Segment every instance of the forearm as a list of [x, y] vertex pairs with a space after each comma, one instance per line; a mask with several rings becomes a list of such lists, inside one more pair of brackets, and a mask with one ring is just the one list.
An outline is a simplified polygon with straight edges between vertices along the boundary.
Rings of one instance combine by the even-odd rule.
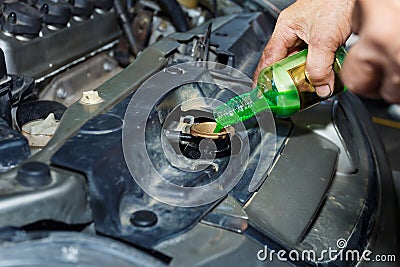
[[359, 0], [356, 5], [354, 19], [354, 29], [359, 35], [359, 40], [350, 50], [343, 67], [342, 72], [342, 77], [345, 84], [354, 92], [369, 97], [380, 97], [389, 102], [400, 103], [400, 1], [396, 0], [387, 0], [377, 1]]

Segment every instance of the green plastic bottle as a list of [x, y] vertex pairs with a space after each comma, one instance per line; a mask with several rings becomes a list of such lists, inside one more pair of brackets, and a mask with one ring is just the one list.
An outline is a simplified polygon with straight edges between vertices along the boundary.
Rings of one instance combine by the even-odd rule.
[[[217, 125], [214, 132], [218, 132], [225, 127], [249, 119], [259, 112], [268, 109], [277, 117], [288, 117], [300, 111], [310, 107], [326, 99], [318, 96], [314, 87], [308, 80], [305, 75], [305, 64], [308, 50], [306, 49], [299, 52], [277, 62], [263, 69], [259, 75], [256, 88], [249, 92], [235, 97], [231, 99], [226, 103], [215, 108], [213, 112]], [[331, 96], [335, 95], [346, 90], [338, 75], [346, 54], [346, 50], [341, 46], [336, 53], [336, 58], [333, 67], [335, 75], [335, 85]]]

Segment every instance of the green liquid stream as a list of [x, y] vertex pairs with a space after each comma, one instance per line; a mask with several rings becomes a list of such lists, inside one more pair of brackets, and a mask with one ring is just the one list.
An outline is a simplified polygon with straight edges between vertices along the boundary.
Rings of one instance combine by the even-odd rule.
[[254, 116], [258, 113], [264, 110], [269, 110], [279, 117], [287, 117], [299, 111], [300, 107], [298, 94], [297, 90], [290, 90], [282, 92], [278, 92], [277, 90], [270, 90], [262, 94], [258, 88], [255, 89], [245, 94], [237, 96], [231, 99], [226, 103], [218, 107], [214, 110], [214, 114], [217, 124], [214, 133], [220, 132], [225, 127], [246, 120]]

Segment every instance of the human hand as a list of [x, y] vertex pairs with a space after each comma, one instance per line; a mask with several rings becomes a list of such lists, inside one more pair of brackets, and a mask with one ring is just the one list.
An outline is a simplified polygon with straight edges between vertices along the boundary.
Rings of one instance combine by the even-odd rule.
[[357, 42], [350, 50], [345, 61], [341, 72], [341, 76], [345, 85], [352, 91], [358, 94], [370, 97], [380, 97], [391, 103], [400, 103], [400, 2], [397, 0], [384, 0], [380, 1], [358, 0], [354, 9], [353, 24], [353, 30], [358, 33], [360, 38]]
[[332, 67], [335, 57], [335, 53], [339, 46], [343, 45], [351, 33], [351, 26], [352, 14], [355, 0], [342, 0], [338, 1], [324, 0], [298, 0], [282, 12], [278, 18], [274, 31], [269, 41], [264, 50], [256, 71], [254, 77], [254, 82], [256, 82], [259, 74], [262, 69], [275, 62], [303, 49], [308, 45], [308, 54], [306, 62], [306, 74], [311, 83], [315, 86], [318, 95], [322, 97], [330, 96], [334, 87], [334, 73]]

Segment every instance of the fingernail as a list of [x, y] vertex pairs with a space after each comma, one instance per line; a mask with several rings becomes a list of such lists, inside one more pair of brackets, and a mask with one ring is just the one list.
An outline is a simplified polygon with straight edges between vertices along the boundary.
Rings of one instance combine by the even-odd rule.
[[332, 93], [329, 85], [322, 85], [324, 86], [320, 86], [316, 87], [316, 91], [319, 97], [324, 98], [329, 97], [331, 94]]

